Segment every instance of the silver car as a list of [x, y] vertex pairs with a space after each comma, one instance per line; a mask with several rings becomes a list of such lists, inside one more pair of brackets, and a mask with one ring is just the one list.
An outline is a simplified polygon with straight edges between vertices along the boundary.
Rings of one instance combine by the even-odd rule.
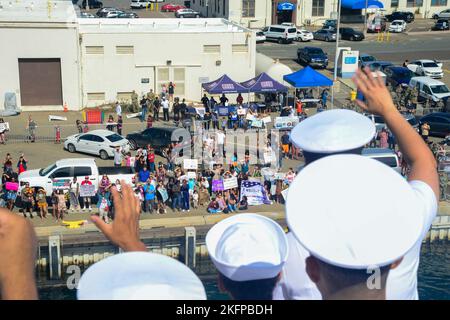
[[401, 165], [398, 157], [395, 151], [391, 150], [392, 149], [376, 148], [366, 148], [362, 150], [362, 156], [365, 156], [381, 162], [387, 165], [393, 169], [400, 174], [402, 173]]
[[333, 30], [328, 30], [323, 29], [316, 31], [313, 35], [315, 40], [320, 40], [329, 42], [330, 41], [336, 41], [336, 30], [332, 29]]

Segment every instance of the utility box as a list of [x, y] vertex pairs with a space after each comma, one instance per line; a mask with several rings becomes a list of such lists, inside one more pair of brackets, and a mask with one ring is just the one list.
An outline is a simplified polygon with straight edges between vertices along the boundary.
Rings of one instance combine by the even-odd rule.
[[185, 244], [184, 242], [185, 250], [185, 259], [184, 263], [190, 268], [194, 268], [196, 264], [196, 258], [195, 260], [196, 250], [196, 229], [193, 227], [185, 227]]

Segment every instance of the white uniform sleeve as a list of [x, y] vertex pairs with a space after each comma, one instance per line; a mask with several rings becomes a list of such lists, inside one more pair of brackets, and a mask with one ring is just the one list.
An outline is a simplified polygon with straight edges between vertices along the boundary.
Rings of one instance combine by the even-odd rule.
[[310, 254], [295, 238], [292, 233], [288, 233], [287, 237], [289, 245], [289, 256], [283, 268], [281, 278], [274, 291], [273, 296], [273, 300], [321, 300], [322, 298], [320, 293], [315, 284], [310, 279], [306, 272], [306, 265], [305, 260]]
[[424, 239], [427, 233], [430, 228], [433, 221], [436, 216], [438, 207], [438, 203], [435, 195], [432, 189], [429, 185], [422, 181], [414, 180], [409, 183], [412, 188], [415, 192], [417, 196], [419, 203], [423, 204], [423, 209], [420, 211], [423, 215], [423, 227], [421, 241]]

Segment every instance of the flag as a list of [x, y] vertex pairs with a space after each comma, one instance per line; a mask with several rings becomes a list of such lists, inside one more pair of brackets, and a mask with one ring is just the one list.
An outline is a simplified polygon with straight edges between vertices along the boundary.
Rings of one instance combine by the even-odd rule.
[[241, 201], [244, 195], [245, 197], [246, 195], [249, 206], [250, 205], [272, 204], [271, 203], [271, 202], [267, 197], [267, 195], [261, 182], [244, 180], [241, 185]]

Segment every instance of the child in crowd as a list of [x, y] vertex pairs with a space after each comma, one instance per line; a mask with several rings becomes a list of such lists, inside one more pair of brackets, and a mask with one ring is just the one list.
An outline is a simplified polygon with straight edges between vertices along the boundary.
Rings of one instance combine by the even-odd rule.
[[48, 205], [46, 199], [46, 191], [42, 188], [40, 188], [37, 193], [36, 195], [36, 199], [37, 203], [40, 213], [40, 218], [47, 218], [47, 214], [48, 210], [47, 209]]
[[198, 208], [199, 200], [199, 195], [197, 190], [194, 190], [192, 196], [193, 208], [196, 209]]
[[58, 221], [63, 219], [64, 218], [64, 214], [66, 210], [66, 197], [62, 189], [57, 192], [57, 214], [56, 218]]
[[247, 196], [243, 196], [242, 199], [239, 204], [239, 210], [246, 210], [248, 209], [248, 205]]

